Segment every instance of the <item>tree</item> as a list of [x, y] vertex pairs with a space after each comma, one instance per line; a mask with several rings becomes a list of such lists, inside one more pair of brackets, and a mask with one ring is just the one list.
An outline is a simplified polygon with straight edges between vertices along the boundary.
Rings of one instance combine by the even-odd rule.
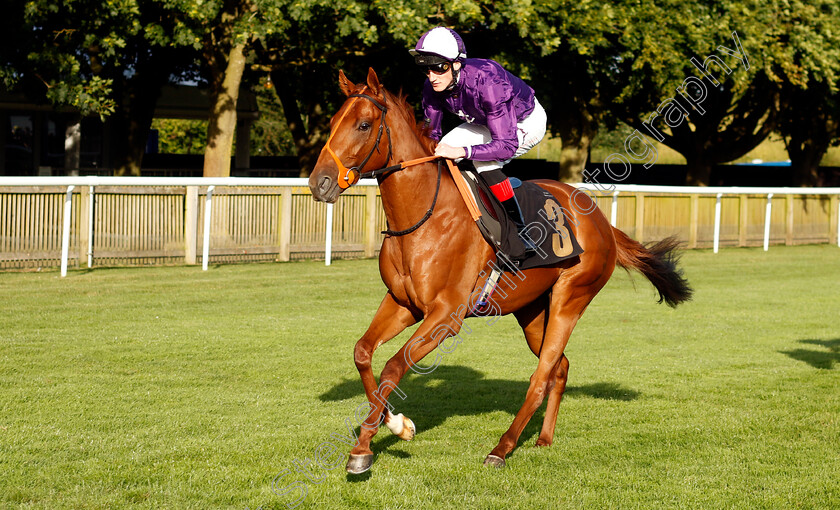
[[12, 9], [13, 29], [3, 31], [3, 37], [10, 37], [2, 43], [4, 58], [2, 75], [7, 87], [22, 90], [34, 101], [47, 100], [57, 107], [70, 106], [84, 116], [97, 115], [103, 120], [109, 116], [114, 142], [112, 149], [116, 174], [139, 174], [154, 107], [161, 88], [188, 65], [192, 57], [184, 52], [185, 46], [175, 43], [169, 19], [158, 2], [75, 0], [56, 2], [49, 0], [33, 0], [25, 3], [15, 1]]
[[[269, 65], [301, 158], [302, 174], [307, 174], [327, 136], [326, 112], [333, 111], [337, 97], [325, 83], [332, 83], [338, 66], [360, 69], [372, 64], [391, 88], [403, 86], [412, 91], [420, 91], [420, 80], [406, 51], [423, 32], [436, 25], [451, 26], [464, 37], [470, 55], [497, 59], [515, 72], [532, 81], [549, 112], [551, 125], [564, 138], [564, 168], [582, 171], [590, 141], [608, 113], [602, 97], [609, 94], [608, 66], [616, 51], [611, 47], [622, 32], [611, 19], [620, 10], [607, 5], [578, 7], [580, 3], [564, 0], [536, 5], [513, 2], [465, 1], [450, 5], [408, 0], [363, 2], [346, 1], [330, 2], [328, 9], [324, 2], [308, 2], [303, 10], [290, 10], [288, 14], [294, 28], [266, 40], [261, 61]], [[568, 69], [574, 65], [574, 72], [557, 76], [557, 66]], [[335, 31], [323, 31], [319, 27], [337, 25]], [[590, 62], [594, 54], [602, 65]], [[554, 26], [553, 21], [562, 21], [562, 27]]]
[[101, 73], [106, 67], [116, 61], [118, 52], [126, 43], [122, 33], [131, 29], [122, 23], [134, 16], [130, 6], [121, 5], [110, 11], [106, 11], [100, 19], [92, 20], [87, 12], [98, 7], [96, 0], [80, 0], [57, 3], [44, 0], [23, 1], [13, 0], [7, 14], [3, 19], [2, 45], [3, 59], [1, 73], [7, 90], [19, 89], [35, 100], [45, 98], [55, 104], [75, 107], [84, 115], [97, 114], [103, 117], [113, 112], [117, 104], [111, 96], [113, 80]]
[[265, 77], [257, 88], [257, 99], [260, 115], [252, 126], [251, 149], [250, 154], [260, 156], [286, 156], [295, 154], [295, 146], [288, 126], [286, 122], [283, 109], [274, 90], [274, 86], [268, 77]]
[[494, 10], [490, 27], [495, 34], [501, 32], [505, 47], [498, 47], [498, 58], [533, 85], [541, 102], [547, 111], [550, 132], [560, 136], [562, 143], [559, 180], [579, 181], [588, 158], [592, 141], [602, 127], [614, 128], [617, 121], [608, 107], [623, 90], [620, 77], [627, 75], [633, 47], [623, 40], [635, 5], [631, 2], [580, 2], [568, 0], [556, 0], [533, 5], [529, 8], [516, 4], [502, 4]]
[[185, 72], [210, 85], [213, 98], [205, 160], [205, 175], [228, 175], [238, 90], [258, 83], [258, 73], [268, 73], [283, 108], [305, 175], [327, 137], [329, 115], [342, 101], [333, 84], [339, 67], [357, 76], [373, 65], [391, 89], [405, 87], [417, 103], [421, 82], [406, 51], [422, 32], [438, 24], [453, 27], [465, 37], [470, 55], [496, 59], [531, 83], [549, 113], [550, 129], [563, 138], [562, 165], [565, 178], [579, 179], [593, 138], [601, 128], [612, 128], [621, 120], [677, 149], [687, 158], [691, 182], [707, 183], [712, 166], [744, 154], [777, 128], [786, 138], [794, 165], [813, 178], [814, 166], [827, 146], [836, 142], [838, 69], [840, 62], [838, 7], [832, 0], [796, 0], [766, 4], [756, 0], [723, 0], [686, 3], [673, 0], [628, 0], [584, 2], [565, 0], [536, 2], [465, 0], [450, 5], [413, 0], [205, 0], [68, 0], [64, 2], [12, 0], [9, 11], [25, 18], [23, 26], [5, 21], [0, 76], [5, 84], [30, 90], [58, 105], [73, 105], [85, 114], [113, 115], [115, 139], [128, 141], [118, 150], [119, 172], [138, 173], [147, 131], [160, 86]]
[[246, 68], [248, 50], [254, 39], [265, 26], [258, 3], [250, 0], [222, 0], [199, 3], [188, 0], [163, 0], [164, 5], [175, 24], [179, 37], [173, 44], [191, 44], [200, 51], [201, 59], [200, 66], [210, 88], [211, 106], [208, 115], [208, 129], [203, 171], [204, 177], [221, 177], [230, 175], [230, 161], [236, 122], [236, 107], [243, 75]]
[[774, 55], [774, 77], [781, 88], [782, 113], [778, 130], [784, 137], [792, 167], [792, 184], [806, 186], [819, 185], [818, 168], [820, 161], [829, 147], [840, 143], [840, 35], [837, 29], [840, 24], [840, 6], [836, 2], [824, 0], [790, 1], [786, 8], [778, 7], [766, 15], [770, 30], [770, 42], [766, 50]]
[[811, 82], [807, 88], [802, 88], [786, 83], [782, 93], [784, 104], [784, 113], [778, 129], [783, 136], [792, 167], [792, 185], [807, 186], [821, 185], [818, 169], [821, 160], [830, 146], [840, 144], [840, 98], [836, 88], [824, 83]]
[[112, 145], [114, 171], [116, 175], [140, 175], [146, 144], [156, 105], [164, 86], [186, 77], [193, 77], [195, 71], [193, 62], [196, 57], [195, 45], [179, 41], [178, 29], [165, 9], [158, 2], [144, 1], [138, 3], [137, 19], [132, 22], [137, 32], [130, 38], [122, 52], [122, 62], [108, 70], [115, 88], [113, 96], [118, 104], [110, 120], [113, 127]]
[[[762, 29], [757, 21], [741, 11], [753, 8], [739, 1], [684, 4], [669, 0], [635, 10], [623, 39], [635, 52], [629, 76], [625, 77], [625, 88], [610, 109], [628, 125], [678, 151], [687, 159], [689, 184], [707, 185], [714, 165], [738, 158], [757, 146], [776, 126], [779, 110], [778, 88], [767, 71], [767, 58], [762, 49], [764, 38], [756, 36]], [[649, 32], [637, 27], [649, 27]]]
[[[495, 59], [531, 84], [548, 114], [549, 130], [560, 135], [563, 142], [560, 178], [579, 179], [587, 158], [592, 139], [603, 124], [612, 126], [616, 123], [606, 106], [618, 90], [610, 73], [623, 49], [618, 43], [627, 14], [626, 2], [580, 2], [569, 0], [551, 0], [539, 3], [474, 1], [464, 1], [454, 5], [404, 1], [397, 2], [378, 2], [378, 11], [394, 43], [401, 45], [399, 58], [408, 63], [404, 51], [414, 43], [421, 33], [438, 24], [455, 28], [464, 39], [469, 56]], [[413, 89], [420, 89], [415, 79]]]
[[[754, 0], [711, 1], [689, 4], [668, 1], [647, 7], [660, 22], [660, 29], [635, 36], [650, 42], [655, 50], [641, 53], [637, 66], [637, 77], [628, 81], [629, 87], [612, 108], [624, 121], [643, 132], [648, 132], [653, 119], [656, 123], [656, 138], [686, 156], [689, 182], [708, 185], [711, 167], [743, 156], [774, 130], [781, 130], [788, 141], [795, 168], [811, 166], [810, 170], [796, 170], [797, 175], [815, 174], [815, 167], [828, 144], [820, 140], [825, 130], [832, 130], [838, 68], [840, 64], [837, 3], [827, 0], [797, 0], [765, 3]], [[813, 131], [815, 118], [822, 125]], [[681, 16], [672, 16], [678, 7]], [[811, 86], [815, 94], [805, 92]]]
[[[259, 62], [270, 75], [273, 87], [281, 103], [297, 151], [302, 177], [309, 174], [329, 133], [328, 122], [331, 114], [344, 100], [334, 85], [338, 69], [343, 69], [351, 75], [366, 72], [368, 65], [374, 66], [392, 88], [401, 81], [393, 79], [405, 74], [388, 72], [400, 58], [395, 56], [395, 49], [404, 45], [389, 37], [389, 30], [399, 30], [383, 18], [391, 8], [399, 11], [400, 3], [347, 0], [329, 1], [315, 0], [278, 6], [272, 17], [288, 19], [289, 25], [286, 30], [267, 31], [257, 44]], [[416, 20], [416, 15], [407, 15], [408, 20]], [[401, 58], [409, 60], [405, 52]]]

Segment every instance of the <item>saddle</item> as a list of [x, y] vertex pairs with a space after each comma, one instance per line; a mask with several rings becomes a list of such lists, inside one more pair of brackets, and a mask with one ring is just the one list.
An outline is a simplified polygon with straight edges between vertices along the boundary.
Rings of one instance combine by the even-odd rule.
[[514, 223], [508, 216], [499, 201], [486, 185], [477, 175], [474, 168], [459, 168], [450, 162], [451, 173], [481, 233], [497, 254], [501, 253], [516, 264], [519, 270], [551, 265], [579, 255], [583, 251], [569, 226], [569, 221], [555, 197], [535, 184], [510, 177], [511, 184], [522, 211], [526, 226], [522, 234], [529, 236], [538, 249], [534, 253], [526, 255], [525, 248]]

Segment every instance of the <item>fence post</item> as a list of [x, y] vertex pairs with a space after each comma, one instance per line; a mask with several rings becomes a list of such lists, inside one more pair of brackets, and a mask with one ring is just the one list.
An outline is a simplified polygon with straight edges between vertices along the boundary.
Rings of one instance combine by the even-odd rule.
[[377, 242], [376, 213], [376, 188], [372, 186], [368, 186], [365, 190], [365, 206], [365, 221], [364, 256], [370, 258], [374, 257], [377, 246]]
[[748, 196], [744, 194], [739, 196], [740, 217], [739, 226], [739, 246], [743, 247], [747, 246], [748, 211]]
[[93, 267], [94, 247], [94, 229], [95, 221], [94, 223], [95, 213], [95, 186], [90, 185], [89, 188], [89, 201], [88, 208], [89, 212], [88, 223], [88, 241], [87, 252], [88, 268]]
[[617, 190], [613, 192], [612, 199], [611, 208], [610, 215], [611, 213], [611, 218], [610, 222], [611, 226], [616, 227], [617, 221], [617, 211], [619, 191]]
[[836, 240], [839, 248], [840, 246], [840, 197], [835, 198], [835, 205], [838, 205], [833, 209], [838, 212], [835, 218], [835, 224], [837, 225], [836, 234]]
[[65, 277], [67, 273], [68, 260], [69, 254], [69, 248], [72, 208], [72, 196], [75, 186], [70, 184], [67, 188], [63, 210], [62, 246], [61, 261], [61, 277]]
[[644, 193], [636, 193], [635, 216], [635, 234], [637, 242], [644, 243]]
[[333, 203], [327, 203], [326, 219], [325, 250], [325, 265], [327, 266], [331, 265], [332, 238], [333, 222]]
[[696, 248], [698, 239], [699, 211], [699, 194], [692, 194], [690, 197], [690, 216], [689, 235], [688, 248]]
[[205, 215], [204, 220], [203, 243], [202, 268], [205, 272], [208, 269], [210, 242], [211, 219], [212, 213], [212, 196], [215, 186], [209, 186], [206, 193], [204, 213]]
[[196, 265], [197, 245], [198, 207], [198, 186], [187, 186], [185, 198], [185, 230], [184, 234], [185, 244], [185, 263], [189, 265]]
[[292, 187], [284, 187], [282, 191], [280, 218], [279, 244], [280, 248], [278, 259], [285, 262], [290, 260], [291, 227], [292, 223]]
[[769, 247], [769, 242], [771, 225], [772, 209], [772, 201], [773, 193], [769, 193], [767, 197], [766, 210], [765, 214], [764, 237], [764, 251], [768, 251]]
[[786, 194], [786, 228], [785, 245], [793, 245], [794, 216], [794, 196], [791, 194]]
[[721, 209], [721, 204], [722, 194], [718, 193], [716, 196], [715, 215], [714, 227], [713, 248], [713, 253], [718, 253], [719, 249], [720, 237]]
[[829, 243], [836, 244], [840, 247], [840, 197], [836, 196], [831, 196], [830, 201], [830, 210], [829, 217], [830, 215], [829, 226]]
[[80, 189], [80, 199], [78, 216], [79, 218], [79, 225], [78, 234], [79, 238], [78, 253], [78, 258], [81, 266], [83, 260], [88, 259], [87, 267], [90, 267], [89, 257], [87, 253], [88, 249], [90, 234], [89, 226], [91, 214], [90, 201], [91, 191], [92, 187], [83, 185]]

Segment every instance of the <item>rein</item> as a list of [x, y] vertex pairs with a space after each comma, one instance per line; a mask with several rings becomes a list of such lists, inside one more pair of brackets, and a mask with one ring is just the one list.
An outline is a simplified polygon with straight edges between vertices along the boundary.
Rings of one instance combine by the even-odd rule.
[[[407, 229], [399, 231], [387, 230], [380, 232], [384, 234], [394, 236], [400, 236], [412, 233], [425, 223], [431, 216], [435, 207], [437, 201], [440, 188], [443, 162], [441, 159], [438, 163], [438, 171], [436, 189], [434, 197], [431, 205], [424, 216], [413, 226]], [[406, 168], [397, 165], [398, 169]], [[412, 163], [418, 160], [414, 160], [407, 162]]]
[[427, 156], [424, 157], [402, 162], [396, 165], [386, 167], [366, 172], [360, 174], [360, 178], [369, 178], [376, 177], [382, 174], [405, 169], [409, 167], [439, 159], [442, 157], [437, 156]]
[[[376, 177], [390, 172], [402, 170], [420, 164], [438, 160], [438, 171], [436, 189], [432, 204], [425, 214], [416, 224], [409, 228], [401, 231], [386, 230], [381, 233], [392, 236], [400, 236], [409, 234], [415, 231], [431, 217], [437, 201], [440, 189], [443, 162], [440, 156], [428, 156], [407, 161], [394, 165], [366, 172], [361, 171], [376, 150], [378, 153], [383, 131], [388, 135], [388, 155], [386, 162], [392, 159], [392, 144], [390, 130], [386, 120], [387, 106], [368, 94], [353, 94], [348, 96], [352, 98], [363, 98], [371, 101], [382, 113], [376, 141], [371, 150], [359, 165], [349, 168], [345, 167], [330, 146], [332, 134], [328, 140], [325, 146], [339, 169], [339, 175], [338, 184], [341, 189], [345, 189], [357, 183], [359, 179]], [[335, 126], [338, 126], [350, 110], [349, 106]]]

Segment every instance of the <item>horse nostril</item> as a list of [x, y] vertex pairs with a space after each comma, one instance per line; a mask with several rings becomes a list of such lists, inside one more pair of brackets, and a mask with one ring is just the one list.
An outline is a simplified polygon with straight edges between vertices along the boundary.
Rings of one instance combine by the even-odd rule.
[[327, 193], [331, 187], [331, 181], [330, 177], [326, 176], [322, 176], [319, 180], [318, 188], [320, 193], [322, 195]]

